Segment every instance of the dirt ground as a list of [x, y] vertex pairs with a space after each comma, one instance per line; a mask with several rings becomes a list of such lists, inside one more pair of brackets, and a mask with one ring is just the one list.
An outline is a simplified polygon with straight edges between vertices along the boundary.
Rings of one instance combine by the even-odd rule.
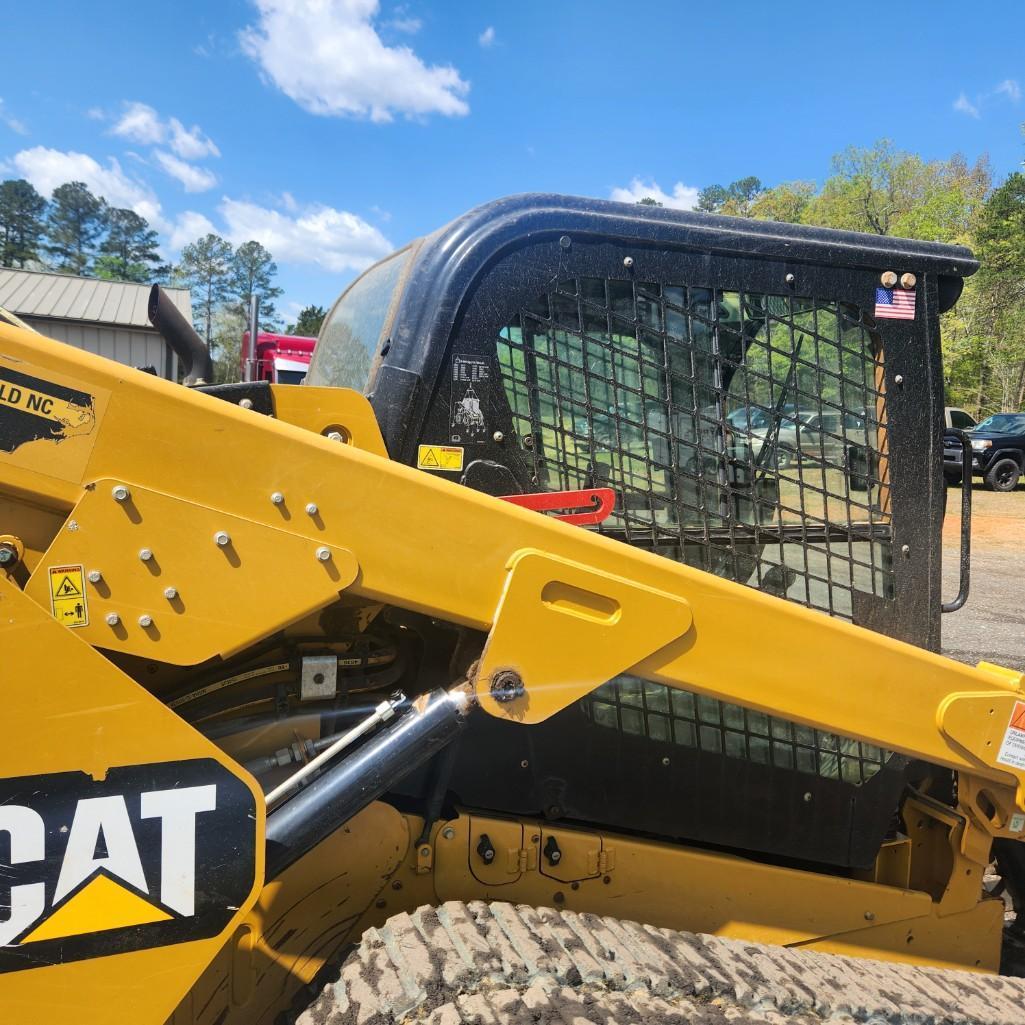
[[[986, 659], [1025, 672], [1025, 485], [1020, 485], [1015, 492], [1004, 494], [987, 491], [980, 482], [975, 482], [973, 493], [971, 587], [967, 605], [961, 611], [942, 616], [943, 648], [949, 656], [971, 663]], [[960, 526], [960, 489], [949, 489], [943, 535], [943, 596], [948, 602], [957, 594]]]

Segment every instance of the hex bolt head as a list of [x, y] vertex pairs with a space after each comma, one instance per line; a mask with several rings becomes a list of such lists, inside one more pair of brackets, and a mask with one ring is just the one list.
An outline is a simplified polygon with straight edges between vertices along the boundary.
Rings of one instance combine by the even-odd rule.
[[152, 550], [148, 548], [142, 548], [139, 552], [139, 559], [144, 562], [152, 561], [153, 555]]
[[339, 442], [343, 442], [344, 440], [343, 436], [340, 432], [336, 431], [330, 431], [326, 436], [329, 440]]
[[634, 258], [630, 256], [626, 256], [623, 260], [623, 266], [628, 269], [632, 268], [634, 265]]
[[325, 562], [331, 559], [331, 550], [325, 546], [319, 546], [315, 552], [315, 556], [318, 561]]
[[163, 595], [167, 600], [172, 601], [178, 597], [178, 592], [176, 588], [172, 586], [164, 588]]
[[804, 792], [803, 799], [805, 803], [811, 803], [813, 796], [811, 792]]
[[143, 628], [148, 628], [153, 624], [153, 620], [151, 616], [147, 614], [143, 614], [139, 616], [138, 621], [139, 626]]
[[117, 485], [112, 488], [112, 497], [119, 502], [126, 502], [130, 497], [130, 491], [125, 485]]
[[214, 540], [217, 545], [221, 547], [224, 547], [229, 545], [231, 541], [230, 535], [224, 531], [218, 531], [214, 536]]
[[504, 441], [504, 433], [500, 431], [495, 431], [493, 435], [493, 439], [496, 443], [500, 443]]
[[442, 837], [447, 840], [452, 840], [455, 836], [455, 830], [450, 827], [446, 827], [442, 832]]
[[794, 285], [796, 281], [796, 276], [792, 273], [787, 273], [784, 279], [786, 284], [790, 286]]
[[907, 544], [901, 545], [901, 554], [905, 557], [909, 557], [911, 552], [911, 547]]
[[270, 499], [273, 504], [277, 505], [281, 505], [285, 502], [284, 496], [281, 492], [275, 491], [270, 495]]
[[308, 515], [312, 517], [318, 515], [319, 509], [316, 503], [310, 502], [305, 505], [305, 511]]
[[887, 271], [881, 274], [880, 282], [884, 288], [892, 288], [898, 283], [898, 275], [892, 271]]
[[107, 625], [112, 627], [117, 626], [120, 622], [120, 616], [115, 612], [108, 612], [105, 617], [105, 621]]
[[247, 409], [253, 409], [253, 403], [251, 399], [247, 398], [243, 398], [238, 402], [240, 408]]
[[102, 573], [98, 569], [94, 569], [87, 572], [87, 578], [90, 583], [97, 584], [102, 580]]
[[899, 280], [903, 289], [913, 289], [915, 286], [917, 281], [916, 276], [912, 273], [904, 273]]
[[904, 382], [904, 377], [900, 374], [896, 374], [894, 380], [898, 386], [902, 386]]

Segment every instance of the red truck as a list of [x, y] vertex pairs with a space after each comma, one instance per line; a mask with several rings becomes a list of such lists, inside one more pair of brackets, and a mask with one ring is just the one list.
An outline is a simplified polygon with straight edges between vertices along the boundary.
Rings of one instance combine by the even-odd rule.
[[243, 333], [241, 352], [241, 362], [242, 380], [261, 381], [283, 384], [301, 384], [306, 377], [317, 339], [313, 337], [258, 332], [255, 353], [251, 352], [250, 341], [250, 331]]

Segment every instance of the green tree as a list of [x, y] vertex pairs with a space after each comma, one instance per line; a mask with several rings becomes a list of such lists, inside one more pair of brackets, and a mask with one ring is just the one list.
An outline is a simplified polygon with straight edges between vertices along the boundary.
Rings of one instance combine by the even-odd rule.
[[637, 205], [643, 205], [657, 207], [663, 207], [663, 203], [650, 196], [645, 196], [637, 201]]
[[816, 191], [815, 182], [796, 181], [784, 183], [761, 191], [750, 205], [749, 215], [754, 218], [794, 223], [800, 223], [803, 219], [808, 206]]
[[719, 213], [736, 216], [750, 216], [750, 210], [753, 203], [764, 188], [760, 180], [752, 175], [732, 182], [729, 186], [712, 185], [700, 190], [696, 209], [706, 212]]
[[327, 312], [323, 307], [315, 305], [308, 305], [301, 310], [295, 323], [288, 326], [287, 333], [303, 336], [314, 337], [318, 336]]
[[149, 282], [166, 275], [166, 269], [161, 267], [161, 259], [157, 249], [158, 239], [156, 231], [152, 230], [146, 220], [131, 210], [119, 208], [108, 208], [106, 217], [107, 235], [100, 247], [100, 254], [95, 261], [94, 269], [97, 277], [108, 279], [138, 282]]
[[47, 203], [31, 184], [22, 178], [0, 182], [0, 267], [24, 267], [27, 263], [39, 260], [44, 227], [44, 219]]
[[76, 274], [86, 274], [96, 253], [97, 243], [104, 230], [104, 202], [93, 195], [83, 182], [72, 182], [60, 186], [54, 190], [46, 223], [48, 242], [45, 249], [55, 261], [56, 269]]
[[282, 289], [272, 283], [278, 270], [270, 252], [257, 241], [247, 241], [237, 248], [230, 262], [229, 279], [230, 304], [232, 311], [248, 321], [251, 297], [257, 295], [260, 301], [259, 319], [261, 324], [271, 328], [278, 320], [273, 301], [282, 294]]
[[221, 306], [235, 298], [232, 289], [232, 246], [225, 240], [211, 232], [183, 248], [180, 261], [174, 272], [174, 281], [190, 287], [196, 328], [204, 337], [208, 346], [213, 352], [214, 332], [214, 319]]

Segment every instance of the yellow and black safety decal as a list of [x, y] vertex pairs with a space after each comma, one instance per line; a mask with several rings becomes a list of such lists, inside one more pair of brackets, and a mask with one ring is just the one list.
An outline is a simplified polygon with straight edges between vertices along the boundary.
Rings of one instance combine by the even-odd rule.
[[0, 451], [13, 452], [23, 444], [40, 439], [56, 442], [91, 433], [96, 422], [93, 396], [83, 391], [70, 388], [16, 371], [3, 366], [0, 370]]
[[421, 469], [450, 472], [458, 472], [463, 469], [464, 453], [464, 448], [456, 446], [426, 445], [419, 445], [418, 451], [417, 467]]
[[50, 567], [48, 571], [52, 612], [57, 621], [69, 627], [82, 627], [88, 625], [88, 609], [83, 567], [78, 565]]
[[213, 937], [227, 925], [252, 889], [255, 869], [256, 815], [253, 795], [243, 783], [212, 758], [112, 768], [102, 782], [75, 772], [0, 780], [0, 905], [10, 910], [0, 921], [0, 973]]

